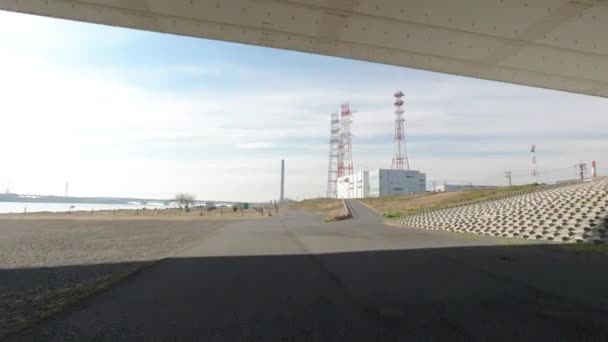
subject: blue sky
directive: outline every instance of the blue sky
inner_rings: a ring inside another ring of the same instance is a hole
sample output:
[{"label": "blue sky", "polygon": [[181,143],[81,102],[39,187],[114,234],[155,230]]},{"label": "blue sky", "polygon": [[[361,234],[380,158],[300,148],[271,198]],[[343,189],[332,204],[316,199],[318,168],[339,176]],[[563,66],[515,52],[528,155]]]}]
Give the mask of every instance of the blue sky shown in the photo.
[{"label": "blue sky", "polygon": [[0,183],[15,192],[61,194],[65,181],[69,181],[72,195],[169,197],[182,190],[194,193],[201,199],[216,199],[257,201],[277,198],[279,159],[287,159],[287,194],[292,197],[314,196],[325,193],[328,149],[329,114],[347,100],[355,110],[353,146],[356,170],[391,166],[393,120],[392,93],[400,88],[406,95],[406,133],[411,166],[427,173],[429,180],[504,185],[504,171],[512,170],[518,183],[530,182],[530,144],[537,143],[541,180],[548,181],[575,176],[574,163],[596,159],[600,167],[608,164],[605,99],[363,62],[193,38],[93,25],[5,12],[0,12],[0,31],[12,33],[0,36],[0,92],[4,95],[0,107],[3,133],[0,137],[4,165],[0,170]]}]

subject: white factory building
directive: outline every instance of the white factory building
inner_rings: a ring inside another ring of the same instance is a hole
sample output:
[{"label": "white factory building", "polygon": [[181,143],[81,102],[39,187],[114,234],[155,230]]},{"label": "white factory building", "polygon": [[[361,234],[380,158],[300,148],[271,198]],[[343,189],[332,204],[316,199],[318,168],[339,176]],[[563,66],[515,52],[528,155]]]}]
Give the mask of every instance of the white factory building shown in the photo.
[{"label": "white factory building", "polygon": [[353,198],[376,197],[391,195],[395,195],[417,193],[422,193],[426,191],[426,175],[416,170],[404,170],[379,169],[375,170],[355,172],[352,176],[345,176],[338,178],[337,187],[337,198]]}]

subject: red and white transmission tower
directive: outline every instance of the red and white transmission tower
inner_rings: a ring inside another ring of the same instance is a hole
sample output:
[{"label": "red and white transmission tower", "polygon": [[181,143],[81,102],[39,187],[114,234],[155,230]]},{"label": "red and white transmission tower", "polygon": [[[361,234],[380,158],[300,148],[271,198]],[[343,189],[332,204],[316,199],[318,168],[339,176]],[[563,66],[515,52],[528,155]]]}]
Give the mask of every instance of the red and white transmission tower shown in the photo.
[{"label": "red and white transmission tower", "polygon": [[339,152],[340,132],[340,120],[339,113],[335,112],[331,114],[331,130],[329,143],[330,143],[329,159],[328,172],[327,195],[328,198],[337,198],[337,189],[338,167]]},{"label": "red and white transmission tower", "polygon": [[352,148],[352,136],[351,132],[352,114],[349,103],[345,103],[341,105],[340,120],[340,130],[338,148],[338,167],[337,171],[338,177],[347,176],[351,176],[353,173]]},{"label": "red and white transmission tower", "polygon": [[531,174],[533,179],[533,183],[536,183],[537,181],[538,172],[537,168],[535,150],[536,152],[536,148],[535,144],[533,144],[530,151],[531,152],[532,160],[532,170]]},{"label": "red and white transmission tower", "polygon": [[598,177],[597,176],[596,162],[594,159],[592,162],[592,177],[594,178]]},{"label": "red and white transmission tower", "polygon": [[410,170],[406,147],[404,129],[404,120],[403,116],[404,112],[403,106],[404,102],[402,98],[404,95],[402,91],[397,91],[394,95],[395,99],[394,103],[395,107],[395,122],[394,145],[394,155],[392,161],[392,169],[399,170]]}]

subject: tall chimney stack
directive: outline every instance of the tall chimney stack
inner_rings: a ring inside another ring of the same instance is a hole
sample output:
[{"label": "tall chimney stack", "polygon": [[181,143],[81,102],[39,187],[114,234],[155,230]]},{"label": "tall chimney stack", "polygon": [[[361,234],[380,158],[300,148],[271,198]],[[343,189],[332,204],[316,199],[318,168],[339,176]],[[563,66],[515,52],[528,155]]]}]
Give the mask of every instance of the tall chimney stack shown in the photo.
[{"label": "tall chimney stack", "polygon": [[280,195],[280,203],[283,203],[284,201],[284,191],[285,173],[285,162],[283,158],[281,161],[281,176]]}]

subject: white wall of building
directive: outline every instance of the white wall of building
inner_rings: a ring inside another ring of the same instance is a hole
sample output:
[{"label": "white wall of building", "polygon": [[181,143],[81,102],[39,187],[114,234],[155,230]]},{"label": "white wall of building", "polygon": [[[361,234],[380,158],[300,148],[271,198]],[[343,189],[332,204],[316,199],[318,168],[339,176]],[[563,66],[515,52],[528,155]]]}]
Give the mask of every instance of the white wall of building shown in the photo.
[{"label": "white wall of building", "polygon": [[355,173],[351,176],[346,176],[338,178],[337,191],[337,198],[362,198],[369,197],[369,171],[361,171]]},{"label": "white wall of building", "polygon": [[353,177],[351,176],[346,176],[342,177],[339,177],[337,181],[337,197],[342,199],[347,198],[352,198],[353,196]]},{"label": "white wall of building", "polygon": [[362,171],[357,173],[357,177],[355,179],[355,198],[362,198],[369,197],[369,171]]}]

